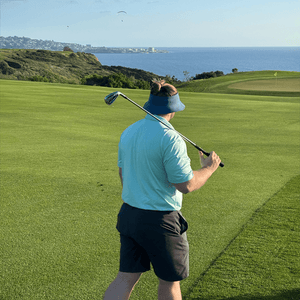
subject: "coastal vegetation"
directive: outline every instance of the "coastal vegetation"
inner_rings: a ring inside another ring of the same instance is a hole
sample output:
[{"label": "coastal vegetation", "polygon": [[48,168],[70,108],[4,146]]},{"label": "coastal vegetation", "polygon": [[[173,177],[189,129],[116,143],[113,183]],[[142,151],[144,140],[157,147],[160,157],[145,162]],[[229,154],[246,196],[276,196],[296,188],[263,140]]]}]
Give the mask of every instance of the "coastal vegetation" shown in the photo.
[{"label": "coastal vegetation", "polygon": [[[83,85],[92,85],[119,88],[142,89],[148,90],[153,79],[161,78],[174,85],[181,91],[212,93],[266,95],[298,97],[300,90],[300,72],[270,71],[244,72],[239,72],[236,68],[232,69],[232,73],[226,75],[221,71],[204,72],[191,77],[187,71],[183,71],[186,80],[182,82],[173,76],[160,76],[153,73],[142,70],[117,66],[106,66],[101,64],[95,55],[89,53],[79,52],[74,52],[67,47],[62,51],[14,49],[4,49],[0,50],[0,78],[5,79],[22,80],[55,83],[63,83]],[[256,82],[253,87],[249,83],[254,81]],[[259,89],[255,88],[259,85]]]},{"label": "coastal vegetation", "polygon": [[[24,80],[55,83],[82,84],[107,84],[112,87],[115,81],[116,87],[120,87],[120,83],[126,81],[121,87],[139,88],[148,88],[150,83],[153,78],[158,77],[155,74],[141,70],[116,66],[104,66],[98,60],[95,55],[89,53],[68,51],[31,50],[25,49],[2,49],[0,52],[0,79]],[[100,80],[101,77],[110,79]],[[129,77],[125,80],[122,76]]]},{"label": "coastal vegetation", "polygon": [[203,79],[214,78],[222,76],[224,76],[224,73],[221,71],[213,71],[209,72],[204,72],[200,74],[196,74],[192,79],[192,80]]},{"label": "coastal vegetation", "polygon": [[141,89],[150,89],[150,81],[146,81],[141,79],[137,79],[133,76],[129,77],[122,73],[116,73],[118,74],[113,74],[108,76],[104,76],[98,75],[97,74],[85,76],[82,80],[82,84],[89,85],[105,86],[109,87],[120,88]]}]

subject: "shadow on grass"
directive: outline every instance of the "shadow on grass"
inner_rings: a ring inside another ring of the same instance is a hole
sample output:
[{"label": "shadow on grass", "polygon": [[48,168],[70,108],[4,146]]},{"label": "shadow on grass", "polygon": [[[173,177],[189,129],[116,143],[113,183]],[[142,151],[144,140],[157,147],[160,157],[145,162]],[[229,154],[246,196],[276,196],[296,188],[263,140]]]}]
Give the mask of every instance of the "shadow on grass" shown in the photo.
[{"label": "shadow on grass", "polygon": [[[294,289],[292,290],[286,290],[277,292],[277,294],[275,291],[274,295],[269,296],[265,296],[255,295],[257,296],[251,295],[241,295],[233,297],[216,298],[220,300],[300,300],[300,289]],[[216,299],[215,297],[208,297],[202,298],[204,297],[194,298],[193,296],[193,299],[204,300],[216,300]]]}]

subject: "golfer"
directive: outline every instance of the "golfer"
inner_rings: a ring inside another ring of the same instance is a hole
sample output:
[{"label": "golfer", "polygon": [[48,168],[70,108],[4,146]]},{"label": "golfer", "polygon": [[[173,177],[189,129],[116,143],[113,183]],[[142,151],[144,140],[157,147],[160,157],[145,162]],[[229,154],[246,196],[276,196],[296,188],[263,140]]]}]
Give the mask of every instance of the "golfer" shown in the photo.
[{"label": "golfer", "polygon": [[[122,194],[123,204],[118,215],[117,229],[120,233],[120,240],[121,244],[119,273],[106,291],[104,299],[129,299],[131,293],[143,272],[150,271],[150,264],[159,280],[158,291],[158,299],[181,299],[180,281],[188,277],[189,273],[189,248],[186,231],[189,226],[180,211],[182,204],[182,195],[196,190],[202,187],[208,179],[217,169],[221,161],[217,154],[213,152],[206,158],[199,151],[201,166],[200,170],[192,171],[184,140],[175,132],[162,124],[147,114],[145,118],[131,125],[122,133],[119,144],[118,161],[120,179],[123,187]],[[143,107],[172,128],[169,122],[177,112],[184,110],[185,106],[180,100],[178,93],[175,87],[162,81],[153,83],[149,99]]]}]

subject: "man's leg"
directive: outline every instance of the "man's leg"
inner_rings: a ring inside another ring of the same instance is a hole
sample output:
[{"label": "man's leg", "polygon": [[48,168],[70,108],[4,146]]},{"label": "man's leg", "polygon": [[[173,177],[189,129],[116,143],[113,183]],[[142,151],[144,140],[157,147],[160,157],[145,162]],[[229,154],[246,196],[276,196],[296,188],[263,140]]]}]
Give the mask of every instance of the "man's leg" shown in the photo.
[{"label": "man's leg", "polygon": [[113,300],[117,299],[124,300],[130,299],[129,298],[133,289],[135,285],[138,281],[142,273],[131,273],[119,272],[116,278],[110,285],[106,291],[104,296],[104,300]]},{"label": "man's leg", "polygon": [[180,281],[176,281],[172,282],[165,281],[161,279],[159,279],[158,296],[158,300],[182,300],[180,285]]}]

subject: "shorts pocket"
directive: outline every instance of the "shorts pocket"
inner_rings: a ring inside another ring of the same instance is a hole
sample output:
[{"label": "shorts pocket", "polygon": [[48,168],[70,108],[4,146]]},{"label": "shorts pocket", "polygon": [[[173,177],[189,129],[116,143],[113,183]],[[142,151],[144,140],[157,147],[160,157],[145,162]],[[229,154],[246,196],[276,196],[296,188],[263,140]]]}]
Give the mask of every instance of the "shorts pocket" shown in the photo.
[{"label": "shorts pocket", "polygon": [[123,204],[121,207],[117,217],[117,221],[116,228],[120,233],[124,235],[128,235],[128,218],[127,213],[128,215],[128,210],[126,204]]},{"label": "shorts pocket", "polygon": [[180,229],[180,234],[182,234],[187,231],[188,227],[188,223],[184,217],[183,216],[181,212],[179,210],[178,215],[179,215]]}]

